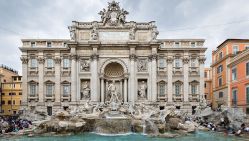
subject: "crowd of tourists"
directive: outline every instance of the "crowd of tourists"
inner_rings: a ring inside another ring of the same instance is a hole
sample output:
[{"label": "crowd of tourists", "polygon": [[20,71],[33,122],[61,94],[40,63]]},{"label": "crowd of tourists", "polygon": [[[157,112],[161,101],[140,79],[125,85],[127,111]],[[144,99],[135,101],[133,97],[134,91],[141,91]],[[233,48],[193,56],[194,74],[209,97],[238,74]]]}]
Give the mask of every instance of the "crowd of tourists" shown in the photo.
[{"label": "crowd of tourists", "polygon": [[11,117],[0,117],[0,134],[3,134],[13,132],[21,132],[25,129],[33,128],[32,127],[32,122],[28,120],[24,119],[20,119],[17,117],[13,117],[9,116]]}]

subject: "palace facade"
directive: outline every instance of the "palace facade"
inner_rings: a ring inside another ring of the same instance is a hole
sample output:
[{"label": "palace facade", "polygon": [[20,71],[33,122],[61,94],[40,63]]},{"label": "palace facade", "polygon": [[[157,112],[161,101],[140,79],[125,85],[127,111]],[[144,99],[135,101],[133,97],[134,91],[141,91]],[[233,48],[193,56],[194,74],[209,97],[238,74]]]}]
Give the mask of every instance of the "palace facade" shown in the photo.
[{"label": "palace facade", "polygon": [[84,22],[73,21],[69,29],[71,38],[67,40],[55,39],[22,39],[21,55],[23,77],[22,91],[23,89],[22,107],[28,109],[33,110],[37,109],[46,111],[50,115],[57,110],[80,106],[85,104],[87,101],[93,104],[109,102],[113,94],[124,104],[135,104],[140,103],[157,105],[158,108],[173,107],[184,110],[189,110],[197,108],[204,99],[204,70],[205,54],[206,48],[203,47],[204,39],[157,39],[158,31],[154,21],[140,23],[132,21],[128,22],[125,20],[128,12],[121,8],[116,1],[109,3],[107,8],[99,12],[102,21]]}]

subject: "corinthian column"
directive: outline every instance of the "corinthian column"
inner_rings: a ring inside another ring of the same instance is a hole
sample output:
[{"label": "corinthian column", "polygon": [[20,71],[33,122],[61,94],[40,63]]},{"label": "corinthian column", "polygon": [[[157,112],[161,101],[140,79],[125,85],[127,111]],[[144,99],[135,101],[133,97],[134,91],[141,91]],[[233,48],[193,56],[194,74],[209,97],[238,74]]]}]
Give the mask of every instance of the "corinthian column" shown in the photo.
[{"label": "corinthian column", "polygon": [[38,59],[38,63],[39,63],[38,67],[39,73],[39,81],[38,79],[39,83],[39,88],[38,93],[39,91],[38,95],[39,99],[39,103],[41,103],[41,105],[44,101],[44,93],[45,95],[44,88],[44,65],[45,59],[43,58],[43,54],[41,53],[39,58]]},{"label": "corinthian column", "polygon": [[129,102],[132,102],[133,105],[135,101],[135,93],[136,95],[135,86],[135,62],[136,56],[135,54],[131,54],[130,57],[130,83],[129,87],[130,87],[129,91],[130,89],[129,94]]},{"label": "corinthian column", "polygon": [[156,65],[157,56],[158,55],[154,54],[152,55],[151,56],[151,91],[152,99],[150,99],[154,102],[157,101],[157,63]]},{"label": "corinthian column", "polygon": [[98,68],[97,64],[98,56],[97,54],[93,54],[91,57],[91,101],[95,101],[95,102],[99,101],[98,90],[99,90],[98,85],[99,87],[98,80],[98,73],[97,68]]},{"label": "corinthian column", "polygon": [[56,101],[59,105],[61,96],[60,91],[60,73],[61,59],[60,57],[57,57],[53,60],[55,60],[55,103]]},{"label": "corinthian column", "polygon": [[183,70],[183,74],[184,78],[183,76],[184,82],[184,94],[183,99],[184,97],[184,102],[188,102],[189,100],[189,63],[188,65],[189,61],[189,58],[183,58],[183,64],[184,62]]},{"label": "corinthian column", "polygon": [[167,88],[168,102],[171,103],[172,103],[172,95],[173,91],[172,82],[172,66],[173,58],[172,57],[168,57],[167,60],[167,78],[168,78],[167,82],[168,86],[167,84],[168,87]]},{"label": "corinthian column", "polygon": [[28,71],[27,73],[28,65],[28,58],[26,57],[21,57],[22,65],[22,74],[23,72],[22,81],[22,106],[26,106],[27,104],[28,95],[28,91],[27,86],[28,88],[27,83],[28,85],[27,80],[27,75]]},{"label": "corinthian column", "polygon": [[199,58],[199,64],[200,70],[199,68],[200,74],[200,98],[204,99],[204,64],[206,59],[204,57],[200,57],[202,58]]},{"label": "corinthian column", "polygon": [[71,85],[72,83],[71,88],[71,100],[72,102],[76,102],[77,88],[77,63],[76,65],[77,59],[77,55],[75,54],[74,53],[71,57],[72,62],[71,73]]}]

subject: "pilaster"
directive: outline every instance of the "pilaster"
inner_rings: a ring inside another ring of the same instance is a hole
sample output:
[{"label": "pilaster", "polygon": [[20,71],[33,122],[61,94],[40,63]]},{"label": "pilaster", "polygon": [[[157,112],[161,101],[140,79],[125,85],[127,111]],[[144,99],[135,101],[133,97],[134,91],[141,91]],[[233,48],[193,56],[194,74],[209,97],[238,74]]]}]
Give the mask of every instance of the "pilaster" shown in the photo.
[{"label": "pilaster", "polygon": [[172,70],[173,64],[172,66],[173,61],[173,57],[169,56],[167,59],[167,75],[168,81],[167,79],[168,84],[167,82],[168,87],[167,88],[168,102],[171,103],[173,102],[173,98],[171,97],[173,97],[172,92],[173,94],[172,78]]},{"label": "pilaster", "polygon": [[183,60],[183,79],[184,83],[183,86],[184,84],[183,88],[184,86],[183,91],[183,96],[184,102],[188,102],[189,100],[189,59],[188,57],[184,57]]}]

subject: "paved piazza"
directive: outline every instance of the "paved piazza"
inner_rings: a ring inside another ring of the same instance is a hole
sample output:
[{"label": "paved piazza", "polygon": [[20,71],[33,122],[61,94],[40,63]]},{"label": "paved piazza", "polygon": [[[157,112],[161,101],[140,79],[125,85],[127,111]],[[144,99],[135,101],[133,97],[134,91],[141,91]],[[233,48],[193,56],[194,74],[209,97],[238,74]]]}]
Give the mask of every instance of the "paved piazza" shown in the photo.
[{"label": "paved piazza", "polygon": [[23,89],[22,110],[45,111],[48,115],[52,115],[57,111],[63,109],[73,109],[88,104],[100,105],[113,102],[130,105],[141,103],[148,105],[153,105],[159,109],[163,109],[167,107],[174,107],[182,110],[191,112],[205,101],[204,96],[204,70],[205,54],[206,48],[203,47],[204,39],[157,39],[159,33],[155,21],[145,22],[126,21],[126,17],[129,13],[120,7],[119,3],[111,2],[108,7],[99,12],[100,17],[100,21],[84,22],[73,21],[71,25],[68,27],[71,38],[67,40],[57,39],[22,39],[21,55],[23,78]]}]

